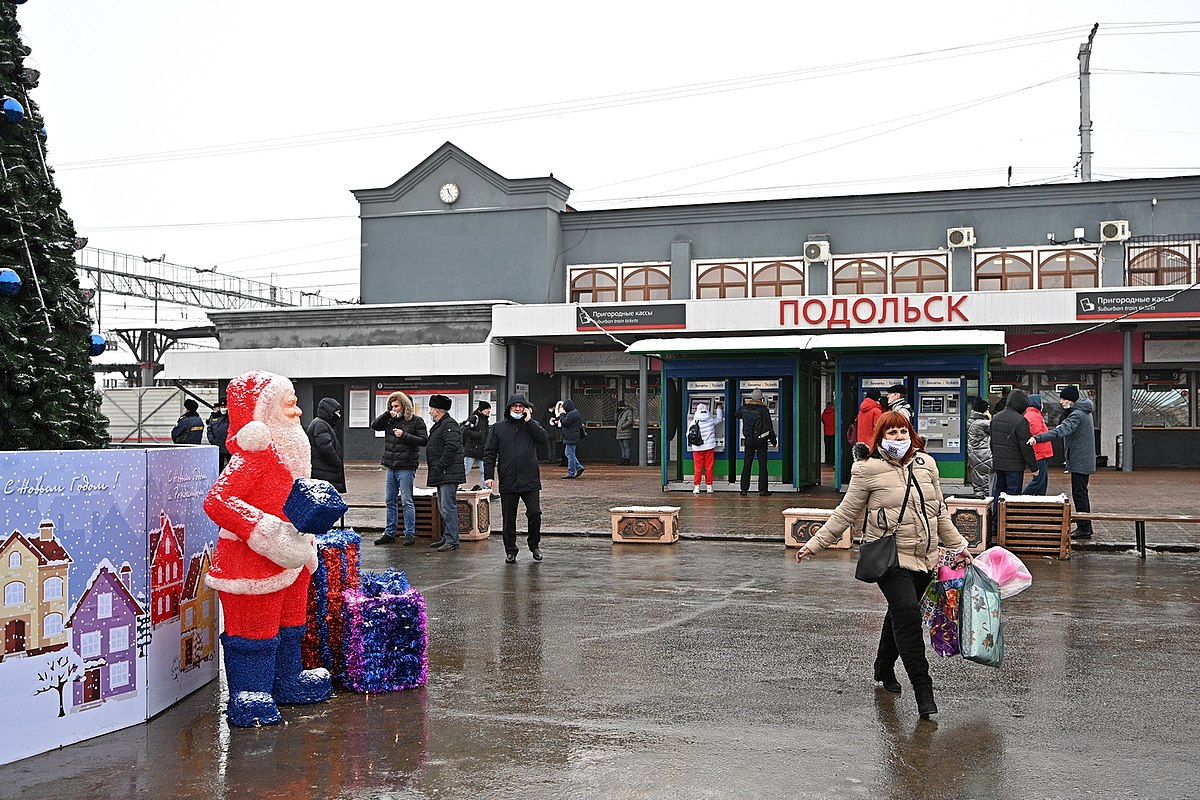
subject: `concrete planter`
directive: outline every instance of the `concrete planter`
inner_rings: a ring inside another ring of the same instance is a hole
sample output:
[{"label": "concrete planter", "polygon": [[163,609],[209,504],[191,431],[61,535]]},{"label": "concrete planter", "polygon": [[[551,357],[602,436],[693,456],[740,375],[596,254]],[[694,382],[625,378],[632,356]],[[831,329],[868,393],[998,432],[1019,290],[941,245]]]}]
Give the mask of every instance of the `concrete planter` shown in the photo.
[{"label": "concrete planter", "polygon": [[633,543],[669,544],[679,540],[678,513],[681,507],[649,507],[634,506],[609,508],[612,522],[612,537],[614,542]]}]

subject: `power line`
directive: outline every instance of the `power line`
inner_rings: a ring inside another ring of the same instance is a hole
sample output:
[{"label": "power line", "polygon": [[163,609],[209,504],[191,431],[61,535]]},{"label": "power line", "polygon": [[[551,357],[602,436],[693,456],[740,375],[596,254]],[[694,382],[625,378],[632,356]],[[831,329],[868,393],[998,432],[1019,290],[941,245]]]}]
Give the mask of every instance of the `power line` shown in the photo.
[{"label": "power line", "polygon": [[245,220],[194,222],[182,223],[169,223],[142,225],[110,226],[89,226],[77,225],[78,228],[85,228],[89,232],[110,232],[161,229],[217,227],[240,226],[338,221],[356,219],[359,215],[338,215],[334,216],[324,216]]},{"label": "power line", "polygon": [[384,125],[147,153],[62,163],[58,169],[84,169],[239,154],[412,134],[540,118],[664,101],[907,66],[1040,45],[1075,38],[1080,30],[1079,25],[1019,36],[885,57],[668,87],[449,116]]}]

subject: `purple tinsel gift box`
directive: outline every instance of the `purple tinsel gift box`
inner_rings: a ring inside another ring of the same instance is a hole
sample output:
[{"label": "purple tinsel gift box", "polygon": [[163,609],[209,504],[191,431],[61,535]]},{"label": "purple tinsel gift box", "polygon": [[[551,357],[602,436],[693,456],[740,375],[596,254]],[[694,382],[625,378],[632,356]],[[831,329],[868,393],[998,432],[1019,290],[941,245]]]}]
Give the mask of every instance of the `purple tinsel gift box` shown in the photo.
[{"label": "purple tinsel gift box", "polygon": [[345,590],[345,635],[344,646],[345,668],[342,678],[343,685],[357,692],[397,691],[424,685],[427,679],[427,636],[425,602],[420,594],[411,588],[402,572],[390,571],[383,575],[367,573],[362,574],[362,590]]},{"label": "purple tinsel gift box", "polygon": [[329,531],[335,522],[345,514],[348,507],[334,487],[326,481],[308,478],[297,478],[284,505],[284,512],[290,522],[301,532],[316,534],[323,534]]}]

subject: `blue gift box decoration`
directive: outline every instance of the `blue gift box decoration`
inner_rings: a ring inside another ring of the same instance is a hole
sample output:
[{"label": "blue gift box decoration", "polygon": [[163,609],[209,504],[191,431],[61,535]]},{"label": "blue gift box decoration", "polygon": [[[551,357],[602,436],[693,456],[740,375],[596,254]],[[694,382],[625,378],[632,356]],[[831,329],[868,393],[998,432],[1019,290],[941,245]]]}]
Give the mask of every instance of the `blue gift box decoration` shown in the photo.
[{"label": "blue gift box decoration", "polygon": [[297,478],[284,505],[284,513],[295,528],[303,533],[323,534],[329,531],[335,522],[345,514],[348,507],[336,489],[327,481],[308,478]]}]

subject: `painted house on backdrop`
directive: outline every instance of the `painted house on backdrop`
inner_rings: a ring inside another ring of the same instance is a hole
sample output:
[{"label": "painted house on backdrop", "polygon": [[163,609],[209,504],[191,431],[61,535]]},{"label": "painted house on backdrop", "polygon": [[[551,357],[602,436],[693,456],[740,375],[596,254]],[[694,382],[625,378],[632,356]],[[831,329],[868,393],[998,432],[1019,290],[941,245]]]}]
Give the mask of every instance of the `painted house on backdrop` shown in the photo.
[{"label": "painted house on backdrop", "polygon": [[0,658],[21,654],[32,655],[61,649],[68,644],[68,636],[64,624],[68,608],[67,591],[71,558],[56,536],[54,522],[42,519],[37,538],[30,538],[18,531],[13,531],[0,547],[0,584],[3,588],[3,604],[0,608],[0,627],[3,631],[3,647]]},{"label": "painted house on backdrop", "polygon": [[180,601],[181,635],[181,671],[187,671],[199,665],[213,656],[216,631],[216,593],[203,580],[211,566],[211,550],[206,546],[202,552],[191,557]]},{"label": "painted house on backdrop", "polygon": [[184,583],[183,566],[183,553],[184,527],[174,526],[165,512],[160,514],[160,528],[151,532],[151,620],[154,627],[178,617],[180,599]]},{"label": "painted house on backdrop", "polygon": [[74,680],[72,711],[80,710],[108,700],[137,696],[137,650],[136,643],[137,619],[146,612],[131,593],[126,581],[131,580],[131,570],[126,564],[119,573],[110,561],[104,559],[100,563],[70,615],[67,625],[71,630],[72,646],[83,662],[83,673]]}]

